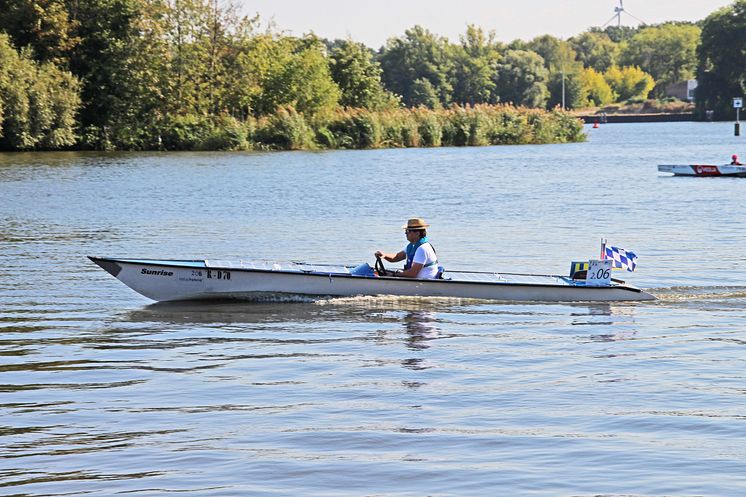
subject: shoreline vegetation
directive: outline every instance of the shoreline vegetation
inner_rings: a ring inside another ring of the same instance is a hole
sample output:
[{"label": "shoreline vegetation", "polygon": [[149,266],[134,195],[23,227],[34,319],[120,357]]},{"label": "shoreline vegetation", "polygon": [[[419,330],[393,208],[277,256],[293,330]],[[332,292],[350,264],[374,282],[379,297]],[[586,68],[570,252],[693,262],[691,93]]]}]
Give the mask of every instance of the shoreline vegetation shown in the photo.
[{"label": "shoreline vegetation", "polygon": [[519,108],[509,105],[478,105],[465,107],[454,106],[448,109],[431,110],[424,108],[373,111],[365,109],[340,109],[324,117],[307,118],[290,107],[280,109],[272,115],[242,122],[228,116],[198,118],[194,116],[169,118],[152,133],[157,141],[144,148],[166,150],[300,150],[393,148],[567,143],[584,141],[583,122],[566,112]]},{"label": "shoreline vegetation", "polygon": [[49,150],[299,150],[563,143],[585,140],[578,109],[620,109],[644,103],[643,108],[675,106],[666,96],[668,86],[697,77],[695,118],[730,119],[732,97],[745,93],[746,0],[737,0],[699,22],[668,22],[653,26],[592,28],[566,40],[547,35],[505,43],[497,40],[496,33],[470,24],[456,43],[416,25],[375,50],[353,40],[326,40],[311,33],[296,38],[254,17],[240,16],[237,0],[6,0],[0,15],[0,151]]}]

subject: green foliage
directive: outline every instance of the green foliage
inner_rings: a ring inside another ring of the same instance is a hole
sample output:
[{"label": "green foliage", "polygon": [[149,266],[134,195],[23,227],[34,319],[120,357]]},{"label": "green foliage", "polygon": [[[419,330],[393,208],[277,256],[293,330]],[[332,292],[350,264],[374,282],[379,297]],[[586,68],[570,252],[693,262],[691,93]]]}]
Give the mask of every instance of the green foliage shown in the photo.
[{"label": "green foliage", "polygon": [[291,107],[282,107],[277,110],[275,114],[259,120],[256,131],[253,138],[260,148],[290,150],[313,149],[317,147],[314,141],[315,134],[305,119],[303,115]]},{"label": "green foliage", "polygon": [[663,25],[643,28],[639,31],[623,46],[620,57],[621,65],[630,66],[637,66],[652,76],[657,83],[655,90],[656,96],[662,96],[666,86],[673,83],[692,78],[697,64],[696,51],[701,31],[696,25],[667,23]]},{"label": "green foliage", "polygon": [[331,77],[340,89],[341,93],[339,103],[343,106],[379,110],[398,106],[398,100],[383,88],[380,64],[372,60],[373,55],[364,45],[348,40],[335,43],[330,52],[329,61]]},{"label": "green foliage", "polygon": [[636,98],[646,99],[655,85],[653,78],[638,67],[628,67],[620,68],[616,66],[612,66],[604,73],[604,77],[607,82],[619,101],[623,101]]},{"label": "green foliage", "polygon": [[[586,90],[583,86],[580,76],[580,71],[572,72],[564,74],[565,100],[565,108],[572,109],[584,106],[586,104],[588,96]],[[556,73],[551,74],[548,86],[550,95],[548,105],[551,109],[562,104],[562,73]]]},{"label": "green foliage", "polygon": [[590,32],[603,33],[614,43],[621,43],[629,40],[638,32],[638,28],[629,26],[615,26],[611,25],[604,28],[591,28]]},{"label": "green foliage", "polygon": [[414,119],[417,123],[417,131],[421,139],[420,146],[427,147],[437,147],[442,145],[443,133],[443,127],[440,116],[432,112],[425,111],[421,109],[414,109],[412,113]]},{"label": "green foliage", "polygon": [[262,93],[258,96],[256,108],[262,114],[269,113],[282,106],[291,106],[299,112],[312,116],[316,114],[332,112],[337,106],[340,96],[340,90],[333,80],[324,53],[324,45],[316,38],[299,39],[285,38],[280,40],[274,58],[270,61],[267,73],[262,85]]},{"label": "green foliage", "polygon": [[697,80],[699,85],[697,89],[697,112],[703,118],[707,109],[714,110],[717,119],[729,119],[733,118],[732,98],[746,96],[746,25],[746,0],[737,0],[731,6],[718,10],[706,18],[703,25],[701,37],[701,44],[698,50]]},{"label": "green foliage", "polygon": [[577,54],[577,58],[583,65],[583,67],[592,68],[598,72],[604,72],[610,67],[615,64],[618,56],[618,44],[612,41],[606,32],[588,31],[570,39],[570,43]]},{"label": "green foliage", "polygon": [[413,107],[425,107],[431,109],[440,108],[441,104],[437,90],[428,79],[422,78],[413,81],[410,96],[410,105]]},{"label": "green foliage", "polygon": [[584,140],[581,122],[567,113],[557,110],[550,112],[538,109],[517,108],[509,105],[478,105],[465,107],[453,106],[447,109],[432,110],[424,108],[398,109],[375,111],[364,109],[341,109],[331,115],[315,118],[309,122],[291,108],[282,109],[269,118],[261,118],[254,134],[252,148],[265,149],[284,149],[345,148],[352,149],[390,147],[480,146],[485,145],[542,143],[560,143]]},{"label": "green foliage", "polygon": [[535,38],[526,44],[528,49],[539,54],[543,59],[546,68],[551,72],[571,71],[576,65],[576,53],[571,44],[550,35],[544,35]]},{"label": "green foliage", "polygon": [[79,41],[74,32],[78,24],[71,19],[65,0],[4,0],[0,4],[0,29],[10,36],[16,48],[21,49],[28,47],[32,49],[38,61],[48,61],[64,65],[69,52],[76,46]]},{"label": "green foliage", "polygon": [[499,101],[530,107],[544,107],[548,96],[548,92],[546,84],[548,77],[548,72],[544,65],[542,57],[534,52],[518,50],[508,50],[497,65],[495,77],[496,92],[499,96]]},{"label": "green foliage", "polygon": [[583,91],[587,96],[587,105],[596,106],[603,106],[616,100],[612,90],[602,75],[593,69],[589,68],[580,72],[580,80],[582,85]]},{"label": "green foliage", "polygon": [[162,148],[166,150],[195,150],[200,149],[202,145],[212,133],[213,127],[212,121],[205,117],[206,116],[190,115],[169,115],[164,117],[159,126]]},{"label": "green foliage", "polygon": [[382,130],[382,146],[391,147],[419,147],[422,143],[419,131],[419,126],[416,117],[417,113],[432,113],[432,111],[425,109],[399,109],[378,113],[379,120]]},{"label": "green foliage", "polygon": [[334,140],[338,147],[355,149],[378,148],[381,144],[382,137],[381,126],[377,114],[371,111],[360,109],[352,109],[354,110],[341,111],[337,112],[329,123],[325,127],[333,134]]},{"label": "green foliage", "polygon": [[242,150],[250,148],[248,139],[251,129],[251,121],[243,123],[229,116],[220,116],[216,117],[192,115],[167,115],[157,124],[157,131],[161,148],[165,150]]},{"label": "green foliage", "polygon": [[[418,26],[391,40],[378,54],[349,39],[326,45],[314,36],[298,38],[267,30],[258,33],[258,18],[241,17],[234,1],[194,0],[6,0],[0,10],[0,29],[9,33],[0,44],[0,146],[10,149],[77,147],[100,149],[155,149],[178,150],[267,148],[300,149],[347,147],[470,145],[545,142],[555,131],[552,117],[534,116],[510,106],[487,106],[502,100],[535,108],[546,105],[548,78],[559,68],[571,74],[578,70],[570,44],[551,37],[540,37],[529,43],[515,42],[507,53],[492,34],[470,25],[457,45]],[[400,104],[422,108],[401,109]],[[529,47],[546,55],[544,60]],[[571,93],[573,76],[567,77]],[[466,107],[450,107],[455,101]]]},{"label": "green foliage", "polygon": [[448,105],[451,101],[453,91],[449,76],[452,70],[452,63],[448,41],[442,37],[436,36],[419,26],[406,30],[404,38],[391,38],[378,58],[383,70],[383,80],[387,89],[402,97],[403,104],[410,106],[423,105],[422,99],[430,100],[429,95],[422,95],[431,86],[441,105]]},{"label": "green foliage", "polygon": [[145,0],[89,0],[78,4],[77,17],[79,24],[76,33],[82,39],[70,59],[70,68],[83,80],[81,122],[86,138],[85,146],[93,148],[146,149],[157,147],[152,131],[155,121],[168,110],[163,108],[168,93],[170,57],[164,34],[164,13],[159,4]]},{"label": "green foliage", "polygon": [[485,34],[483,30],[473,25],[469,25],[465,34],[460,37],[461,44],[452,47],[452,55],[454,68],[452,81],[453,91],[453,101],[462,105],[492,102],[494,98],[495,84],[492,77],[495,71],[500,58],[499,46],[494,39],[494,33]]},{"label": "green foliage", "polygon": [[576,118],[570,114],[555,108],[551,113],[552,119],[554,123],[555,136],[551,143],[570,143],[581,142],[585,140],[585,136],[583,128],[583,122]]},{"label": "green foliage", "polygon": [[75,144],[75,116],[81,102],[78,95],[79,83],[70,73],[62,71],[49,62],[40,64],[31,59],[30,51],[24,51],[20,54],[13,48],[7,35],[0,33],[0,111],[0,149],[11,150],[56,149],[67,147]]}]

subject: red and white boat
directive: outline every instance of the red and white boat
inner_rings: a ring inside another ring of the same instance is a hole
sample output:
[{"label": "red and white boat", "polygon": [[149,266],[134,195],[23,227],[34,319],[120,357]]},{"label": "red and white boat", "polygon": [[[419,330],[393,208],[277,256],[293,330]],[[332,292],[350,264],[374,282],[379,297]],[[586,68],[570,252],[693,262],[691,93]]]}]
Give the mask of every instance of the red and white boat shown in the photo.
[{"label": "red and white boat", "polygon": [[746,165],[658,165],[658,172],[671,173],[677,176],[712,176],[741,177],[746,177]]}]

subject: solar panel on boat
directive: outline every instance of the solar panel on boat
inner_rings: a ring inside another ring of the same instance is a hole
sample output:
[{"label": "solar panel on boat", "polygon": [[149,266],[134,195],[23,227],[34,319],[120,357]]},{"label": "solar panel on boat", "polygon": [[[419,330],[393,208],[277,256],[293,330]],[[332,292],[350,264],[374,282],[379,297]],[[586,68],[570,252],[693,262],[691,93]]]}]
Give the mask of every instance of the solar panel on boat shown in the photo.
[{"label": "solar panel on boat", "polygon": [[323,265],[305,264],[289,262],[257,261],[249,261],[241,260],[237,261],[225,260],[206,260],[204,264],[208,267],[218,267],[228,269],[244,269],[267,270],[279,271],[302,272],[315,272],[327,274],[349,274],[349,269],[340,265]]},{"label": "solar panel on boat", "polygon": [[509,274],[487,273],[465,272],[446,272],[444,274],[444,278],[453,281],[482,282],[494,283],[517,284],[546,285],[557,285],[572,286],[575,284],[566,278],[548,275],[531,275]]},{"label": "solar panel on boat", "polygon": [[[278,271],[304,273],[337,274],[350,274],[350,268],[338,265],[309,264],[293,262],[256,261],[238,260],[205,260],[205,266],[209,268],[242,269],[249,269],[269,271]],[[443,274],[445,280],[464,282],[543,285],[578,286],[584,284],[563,277],[548,275],[523,275],[519,274],[457,271],[451,272],[447,271]]]}]

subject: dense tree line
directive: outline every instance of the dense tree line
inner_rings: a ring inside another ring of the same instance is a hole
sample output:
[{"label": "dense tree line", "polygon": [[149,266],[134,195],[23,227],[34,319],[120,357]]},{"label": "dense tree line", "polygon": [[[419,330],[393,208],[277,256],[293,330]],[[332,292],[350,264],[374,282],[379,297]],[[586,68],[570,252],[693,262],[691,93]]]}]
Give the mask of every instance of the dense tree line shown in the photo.
[{"label": "dense tree line", "polygon": [[[565,41],[545,34],[530,41],[496,42],[495,34],[470,25],[456,44],[417,25],[376,51],[352,40],[324,40],[312,35],[293,37],[261,26],[259,19],[239,15],[229,0],[0,0],[0,149],[52,149],[68,147],[107,149],[239,148],[253,146],[296,147],[299,142],[324,146],[382,146],[417,142],[409,139],[376,140],[376,133],[363,133],[365,140],[342,138],[343,123],[355,123],[356,109],[380,113],[374,121],[383,126],[401,119],[401,109],[433,109],[428,119],[437,119],[439,128],[450,129],[458,106],[481,110],[483,121],[496,123],[494,115],[514,115],[503,106],[493,112],[485,105],[507,104],[527,108],[550,109],[564,101],[567,108],[662,96],[666,85],[698,74],[703,84],[698,96],[701,106],[723,108],[727,99],[743,90],[744,0],[710,15],[700,26],[688,23],[673,23],[635,28],[593,29]],[[524,109],[524,126],[536,121],[535,115]],[[414,113],[409,121],[419,123],[422,116]],[[446,142],[460,143],[445,132]]]},{"label": "dense tree line", "polygon": [[733,118],[732,98],[746,96],[746,0],[737,0],[733,5],[719,10],[710,15],[703,23],[700,45],[697,50],[698,56],[697,77],[699,84],[697,91],[697,111],[703,118],[706,110],[713,110],[718,119],[729,119]]}]

